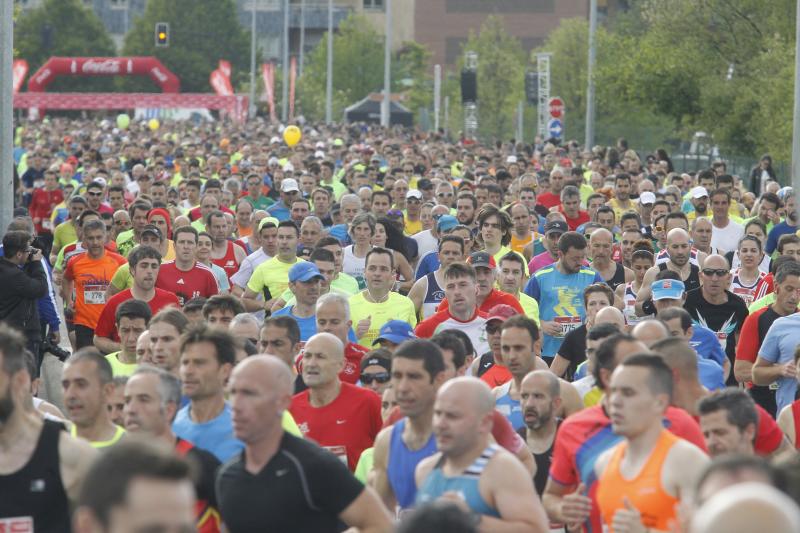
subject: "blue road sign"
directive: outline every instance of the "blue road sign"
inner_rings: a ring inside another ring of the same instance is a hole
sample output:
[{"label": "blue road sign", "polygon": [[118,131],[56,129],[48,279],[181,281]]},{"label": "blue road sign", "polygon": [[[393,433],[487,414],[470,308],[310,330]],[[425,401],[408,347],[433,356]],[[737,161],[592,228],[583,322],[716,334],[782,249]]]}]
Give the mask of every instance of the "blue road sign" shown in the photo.
[{"label": "blue road sign", "polygon": [[550,136],[556,138],[561,138],[563,133],[563,126],[561,120],[557,119],[550,119],[547,124],[548,130]]}]

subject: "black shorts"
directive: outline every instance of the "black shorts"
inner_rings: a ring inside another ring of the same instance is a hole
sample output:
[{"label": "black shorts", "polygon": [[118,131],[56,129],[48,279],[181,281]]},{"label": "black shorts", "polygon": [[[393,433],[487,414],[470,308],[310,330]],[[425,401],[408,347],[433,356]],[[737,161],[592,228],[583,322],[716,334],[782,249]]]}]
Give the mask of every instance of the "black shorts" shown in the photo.
[{"label": "black shorts", "polygon": [[86,326],[78,324],[74,324],[76,339],[76,350],[87,346],[94,346],[93,344],[94,330]]}]

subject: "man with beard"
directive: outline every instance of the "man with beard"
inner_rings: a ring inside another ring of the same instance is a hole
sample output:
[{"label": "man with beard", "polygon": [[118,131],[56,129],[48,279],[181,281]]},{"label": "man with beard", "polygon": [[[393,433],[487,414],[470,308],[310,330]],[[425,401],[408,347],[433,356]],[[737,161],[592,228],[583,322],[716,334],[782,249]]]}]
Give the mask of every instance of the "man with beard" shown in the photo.
[{"label": "man with beard", "polygon": [[590,221],[589,214],[585,211],[580,209],[580,192],[578,188],[572,185],[567,185],[561,192],[561,204],[555,209],[559,212],[564,215],[570,231],[576,231],[578,227]]},{"label": "man with beard", "polygon": [[606,204],[613,209],[617,220],[627,211],[636,211],[636,206],[630,198],[631,188],[631,177],[629,174],[621,173],[615,177],[614,184],[614,197]]},{"label": "man with beard", "polygon": [[478,207],[478,202],[475,196],[469,192],[459,192],[456,204],[456,216],[458,223],[471,228],[474,227],[475,217]]},{"label": "man with beard", "polygon": [[701,217],[708,217],[709,215],[708,211],[707,211],[709,199],[708,192],[704,187],[699,186],[692,189],[690,193],[690,202],[694,209],[687,214],[687,218],[691,221]]},{"label": "man with beard", "polygon": [[669,258],[666,262],[651,267],[645,274],[639,291],[636,298],[636,311],[639,317],[655,313],[650,301],[652,294],[651,285],[660,271],[670,270],[679,274],[687,292],[700,287],[699,267],[690,262],[691,252],[690,238],[686,231],[677,227],[667,234],[667,251]]},{"label": "man with beard", "polygon": [[785,218],[783,221],[775,225],[768,235],[767,243],[765,249],[766,255],[772,255],[778,245],[778,241],[782,235],[796,233],[798,224],[798,214],[796,210],[796,199],[794,190],[790,190],[783,196],[783,211]]},{"label": "man with beard", "polygon": [[61,423],[45,419],[26,409],[20,400],[30,394],[27,388],[31,385],[27,375],[25,359],[25,341],[21,334],[5,325],[0,325],[0,450],[0,492],[3,496],[0,508],[0,526],[6,531],[70,531],[70,503],[75,503],[79,488],[96,454],[87,442],[69,436]]},{"label": "man with beard", "polygon": [[534,477],[534,485],[539,497],[543,494],[549,473],[556,432],[561,423],[561,419],[554,414],[561,408],[561,400],[559,380],[552,372],[545,370],[538,370],[529,373],[522,381],[520,389],[520,398],[525,426],[519,429],[518,433],[526,442],[536,462],[536,473]]}]

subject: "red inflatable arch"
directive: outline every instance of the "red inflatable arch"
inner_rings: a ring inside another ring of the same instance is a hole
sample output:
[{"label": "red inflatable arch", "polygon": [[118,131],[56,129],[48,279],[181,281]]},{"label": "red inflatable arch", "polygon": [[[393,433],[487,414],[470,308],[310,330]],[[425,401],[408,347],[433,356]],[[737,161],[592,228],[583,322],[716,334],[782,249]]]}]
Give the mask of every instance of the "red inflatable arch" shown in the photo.
[{"label": "red inflatable arch", "polygon": [[46,63],[42,65],[30,79],[27,87],[29,92],[44,92],[49,84],[59,76],[148,76],[161,88],[164,93],[178,93],[180,88],[180,82],[177,76],[169,70],[156,57],[51,57]]}]

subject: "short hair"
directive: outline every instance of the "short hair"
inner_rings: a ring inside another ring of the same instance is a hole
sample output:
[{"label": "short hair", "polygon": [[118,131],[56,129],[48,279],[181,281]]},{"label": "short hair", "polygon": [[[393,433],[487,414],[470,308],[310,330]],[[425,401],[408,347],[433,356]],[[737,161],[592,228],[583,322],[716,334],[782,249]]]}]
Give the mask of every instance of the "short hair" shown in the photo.
[{"label": "short hair", "polygon": [[365,259],[365,266],[369,265],[369,261],[371,256],[381,254],[389,256],[390,260],[390,265],[393,270],[395,265],[394,251],[387,248],[377,246],[373,246],[367,253]]},{"label": "short hair", "polygon": [[33,237],[31,233],[24,231],[15,230],[13,231],[8,231],[3,237],[3,248],[5,257],[12,257],[19,252],[27,250],[30,246],[31,241]]},{"label": "short hair", "polygon": [[681,211],[673,211],[666,214],[664,220],[665,229],[669,221],[677,219],[685,222],[687,230],[689,227],[689,223],[687,215]]},{"label": "short hair", "polygon": [[0,321],[0,354],[2,354],[2,369],[9,377],[26,368],[24,356],[26,341],[24,335],[18,330]]},{"label": "short hair", "polygon": [[431,337],[430,340],[440,348],[449,350],[453,355],[453,363],[455,368],[458,369],[465,365],[467,352],[463,342],[458,336],[453,334],[451,330],[443,330]]},{"label": "short hair", "polygon": [[526,263],[520,254],[514,251],[510,251],[502,257],[498,263],[498,267],[503,261],[510,261],[518,263],[522,268],[523,274],[525,270]]},{"label": "short hair", "polygon": [[710,193],[709,198],[710,199],[717,195],[724,195],[729,203],[730,203],[732,197],[730,191],[726,189],[718,188],[712,192]]},{"label": "short hair", "polygon": [[196,244],[198,240],[198,232],[195,228],[190,225],[185,226],[181,226],[173,230],[173,241],[177,241],[178,235],[182,233],[189,233],[193,235]]},{"label": "short hair", "polygon": [[763,203],[765,201],[772,203],[777,207],[781,207],[782,203],[778,196],[774,193],[769,192],[765,192],[760,196],[759,203]]},{"label": "short hair", "polygon": [[146,326],[148,325],[152,317],[152,312],[148,304],[143,301],[135,299],[129,299],[119,305],[115,313],[115,320],[116,324],[119,324],[122,318],[136,319],[140,318],[144,320]]},{"label": "short hair", "polygon": [[595,223],[599,217],[600,214],[605,213],[609,213],[612,215],[613,219],[616,219],[616,214],[614,210],[609,206],[605,205],[598,208],[594,218]]},{"label": "short hair", "polygon": [[598,283],[593,283],[584,288],[583,293],[583,301],[585,306],[587,304],[589,295],[596,293],[601,293],[607,296],[610,305],[613,305],[614,301],[614,293],[610,287],[606,283],[596,282]]},{"label": "short hair", "polygon": [[758,414],[755,403],[751,397],[745,392],[733,387],[728,387],[715,391],[702,399],[698,402],[697,407],[700,416],[717,412],[725,409],[727,422],[737,427],[740,432],[744,432],[749,425],[753,425],[754,429],[758,427]]},{"label": "short hair", "polygon": [[[183,308],[183,313],[191,313],[201,311],[203,307],[207,301],[207,298],[200,296],[189,299],[184,305]],[[188,318],[187,321],[188,324]]]},{"label": "short hair", "polygon": [[218,294],[210,297],[203,305],[202,311],[204,318],[208,318],[209,314],[213,311],[217,310],[226,311],[230,311],[234,316],[239,314],[245,312],[243,305],[239,299],[229,294]]},{"label": "short hair", "polygon": [[698,495],[701,489],[708,479],[718,473],[726,474],[731,477],[742,479],[740,474],[748,470],[760,473],[774,485],[777,477],[782,473],[773,468],[765,458],[755,455],[733,454],[725,454],[713,458],[704,469],[696,481],[695,488],[696,495]]},{"label": "short hair", "polygon": [[326,236],[320,238],[315,244],[315,248],[319,248],[331,246],[336,246],[342,249],[342,245],[340,241],[334,237],[330,236]]},{"label": "short hair", "polygon": [[236,357],[235,342],[233,336],[227,331],[216,328],[212,328],[205,324],[200,324],[189,328],[182,338],[179,352],[183,353],[188,346],[201,343],[209,343],[213,345],[215,349],[215,355],[219,365],[227,364],[234,365],[236,361]]},{"label": "short hair", "polygon": [[685,333],[692,325],[692,317],[686,310],[680,307],[671,307],[658,313],[658,319],[664,322],[678,318],[680,321],[681,328]]},{"label": "short hair", "polygon": [[625,173],[620,173],[616,175],[614,180],[615,184],[620,180],[625,181],[631,182],[631,177],[629,174]]},{"label": "short hair", "polygon": [[539,328],[533,320],[524,315],[518,314],[509,318],[504,322],[502,324],[501,329],[504,331],[511,328],[516,328],[525,329],[528,333],[531,339],[531,344],[535,343],[540,337],[540,332]]},{"label": "short hair", "polygon": [[181,310],[171,306],[163,308],[150,319],[149,327],[157,323],[166,323],[172,326],[177,330],[179,334],[183,334],[188,326],[189,325],[189,321],[185,314]]},{"label": "short hair", "polygon": [[460,248],[463,256],[465,252],[465,243],[463,238],[457,235],[453,235],[447,234],[449,235],[444,235],[439,239],[438,248],[440,251],[443,244],[447,242],[451,242],[457,244]]},{"label": "short hair", "polygon": [[350,307],[348,298],[340,293],[330,292],[319,297],[316,304],[315,312],[323,306],[332,303],[340,304],[345,310],[346,321],[350,319]]},{"label": "short hair", "polygon": [[104,234],[106,231],[106,227],[104,222],[99,218],[97,219],[93,219],[86,222],[83,226],[83,232],[85,236],[88,232],[96,231],[102,231]]},{"label": "short hair", "polygon": [[649,370],[649,374],[647,380],[647,384],[653,394],[666,394],[671,401],[674,387],[674,383],[672,371],[660,355],[642,353],[631,355],[621,364],[626,367],[631,366],[645,368]]},{"label": "short hair", "polygon": [[567,198],[580,197],[580,192],[578,188],[573,185],[567,185],[561,190],[560,197],[562,201]]},{"label": "short hair", "polygon": [[221,218],[225,219],[225,214],[220,210],[214,209],[205,215],[204,220],[206,227],[210,227],[212,224],[212,219],[217,218]]},{"label": "short hair", "polygon": [[371,199],[370,203],[374,202],[375,198],[378,196],[382,196],[386,197],[390,204],[391,206],[392,200],[391,194],[388,191],[384,190],[378,190],[380,191],[376,191],[372,192]]},{"label": "short hair", "polygon": [[800,244],[800,237],[795,233],[791,233],[780,236],[778,240],[777,247],[778,253],[782,255],[785,245],[790,244]]},{"label": "short hair", "polygon": [[129,206],[128,211],[131,218],[132,218],[137,210],[144,210],[149,212],[152,208],[152,205],[150,201],[142,199],[137,199]]},{"label": "short hair", "polygon": [[300,342],[301,334],[299,326],[296,320],[292,316],[284,315],[279,316],[271,316],[266,318],[263,324],[262,329],[270,326],[286,330],[286,335],[293,346],[299,342]]},{"label": "short hair", "polygon": [[558,249],[562,254],[566,254],[571,248],[578,250],[585,250],[587,247],[587,239],[579,233],[572,231],[567,231],[561,235],[558,241]]},{"label": "short hair", "polygon": [[318,261],[335,262],[335,257],[332,251],[323,248],[314,248],[309,257],[310,262]]},{"label": "short hair", "polygon": [[85,220],[90,217],[96,217],[100,218],[100,213],[94,210],[86,209],[78,216],[76,222],[79,227],[83,227]]},{"label": "short hair", "polygon": [[750,226],[755,226],[759,227],[764,235],[766,236],[768,233],[766,226],[759,218],[753,218],[746,222],[744,226],[745,234]]},{"label": "short hair", "polygon": [[473,520],[468,513],[463,512],[459,506],[452,502],[440,499],[418,506],[401,521],[396,529],[396,533],[478,533]]},{"label": "short hair", "polygon": [[795,260],[791,260],[779,266],[775,274],[775,283],[780,284],[784,282],[790,276],[796,276],[800,277],[800,263]]},{"label": "short hair", "polygon": [[168,403],[173,403],[179,407],[181,400],[181,382],[177,377],[161,368],[149,365],[140,365],[131,376],[131,378],[138,375],[155,375],[158,379],[158,389],[161,400],[162,408]]},{"label": "short hair", "polygon": [[475,351],[474,347],[470,338],[465,331],[457,329],[444,330],[449,334],[454,336],[460,339],[463,344],[467,355],[474,355]]},{"label": "short hair", "polygon": [[142,259],[155,259],[160,263],[162,259],[161,253],[156,249],[150,246],[143,245],[139,245],[128,254],[128,261],[130,269],[134,269]]},{"label": "short hair", "polygon": [[619,223],[621,227],[628,220],[635,220],[640,228],[641,226],[641,218],[638,213],[629,211],[622,214]]},{"label": "short hair", "polygon": [[67,359],[66,364],[73,364],[82,361],[89,361],[95,363],[97,375],[102,386],[111,383],[113,378],[113,371],[110,363],[102,353],[93,346],[88,346],[80,349],[75,352]]},{"label": "short hair", "polygon": [[620,329],[617,324],[608,322],[610,323],[598,323],[587,332],[587,340],[599,340],[604,339],[612,335],[620,333]]},{"label": "short hair", "polygon": [[368,212],[364,212],[356,215],[353,219],[348,229],[348,233],[352,231],[354,227],[358,226],[359,224],[366,223],[369,227],[373,235],[376,230],[377,221],[375,217],[372,213]]},{"label": "short hair", "polygon": [[610,336],[603,341],[598,347],[595,353],[595,362],[593,372],[596,386],[601,390],[605,390],[601,379],[600,370],[603,369],[610,372],[614,370],[615,366],[615,356],[617,348],[622,342],[627,342],[632,343],[637,342],[637,339],[629,334],[621,332]]},{"label": "short hair", "polygon": [[120,443],[107,449],[91,466],[86,475],[78,497],[78,506],[88,508],[104,528],[109,528],[111,514],[114,508],[120,505],[127,499],[130,486],[134,479],[154,479],[173,482],[194,482],[195,477],[193,468],[187,460],[151,441],[123,439]]},{"label": "short hair", "polygon": [[423,367],[428,374],[432,383],[437,376],[445,370],[442,352],[436,344],[426,339],[412,339],[402,343],[393,354],[393,360],[399,358],[403,358],[412,360],[423,361]]},{"label": "short hair", "polygon": [[461,262],[454,262],[446,267],[443,274],[445,280],[454,279],[464,277],[470,278],[475,283],[477,280],[476,271],[472,265]]}]

